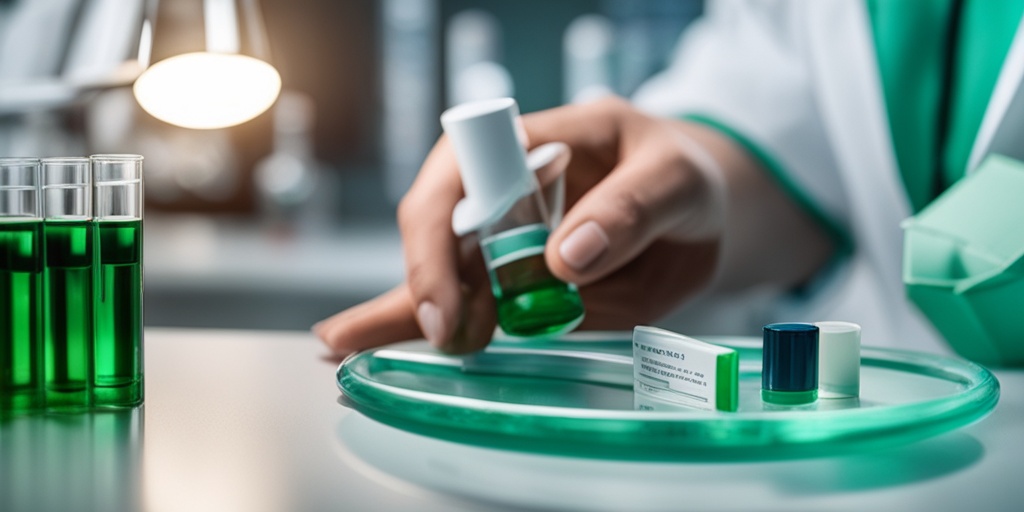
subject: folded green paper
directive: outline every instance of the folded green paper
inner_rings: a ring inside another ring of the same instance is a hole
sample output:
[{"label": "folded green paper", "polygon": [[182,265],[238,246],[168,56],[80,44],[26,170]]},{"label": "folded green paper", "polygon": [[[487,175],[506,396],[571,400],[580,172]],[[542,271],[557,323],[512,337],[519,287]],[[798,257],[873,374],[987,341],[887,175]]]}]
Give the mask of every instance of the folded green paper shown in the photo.
[{"label": "folded green paper", "polygon": [[960,355],[983,364],[1006,366],[1024,365],[1024,163],[993,154],[986,159],[978,170],[953,186],[917,215],[905,222],[903,278],[908,296],[930,320]]}]

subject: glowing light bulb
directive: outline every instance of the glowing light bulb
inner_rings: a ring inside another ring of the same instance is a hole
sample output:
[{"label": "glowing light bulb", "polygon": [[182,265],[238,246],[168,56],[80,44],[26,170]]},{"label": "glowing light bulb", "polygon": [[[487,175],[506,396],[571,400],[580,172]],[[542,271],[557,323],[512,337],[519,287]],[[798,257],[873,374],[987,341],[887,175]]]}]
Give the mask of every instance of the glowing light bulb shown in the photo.
[{"label": "glowing light bulb", "polygon": [[222,128],[239,124],[258,116],[272,105],[280,93],[281,79],[276,69],[266,62],[245,55],[199,52],[179,55],[158,62],[147,69],[135,82],[134,95],[144,110],[160,120],[182,127],[197,129]]}]

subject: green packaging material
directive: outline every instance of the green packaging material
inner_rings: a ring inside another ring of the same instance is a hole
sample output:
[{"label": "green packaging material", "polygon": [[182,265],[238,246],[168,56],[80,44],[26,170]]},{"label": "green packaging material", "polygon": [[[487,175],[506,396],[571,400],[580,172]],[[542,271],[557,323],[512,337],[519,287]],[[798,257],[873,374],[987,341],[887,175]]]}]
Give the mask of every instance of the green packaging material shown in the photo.
[{"label": "green packaging material", "polygon": [[953,186],[917,215],[903,223],[904,241],[903,278],[908,296],[942,334],[953,349],[963,356],[980,363],[999,366],[1024,366],[1024,163],[994,154],[987,158],[978,170]]}]

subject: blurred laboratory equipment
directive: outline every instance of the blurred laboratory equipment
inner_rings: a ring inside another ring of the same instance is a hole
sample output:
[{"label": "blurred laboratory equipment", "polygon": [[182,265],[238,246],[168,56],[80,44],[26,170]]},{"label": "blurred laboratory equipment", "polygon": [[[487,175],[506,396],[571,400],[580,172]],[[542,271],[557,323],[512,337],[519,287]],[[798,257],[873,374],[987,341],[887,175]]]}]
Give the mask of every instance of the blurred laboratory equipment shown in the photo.
[{"label": "blurred laboratory equipment", "polygon": [[436,120],[439,109],[438,101],[437,22],[438,0],[383,0],[380,5],[382,103],[381,122],[381,156],[386,178],[386,188],[389,198],[396,203],[410,186],[423,160],[433,143],[439,131]]},{"label": "blurred laboratory equipment", "polygon": [[670,56],[678,41],[680,33],[703,11],[703,1],[647,0],[640,2],[633,0],[603,0],[604,12],[613,22],[616,28],[615,37],[616,41],[615,88],[616,92],[623,95],[631,95],[642,82],[666,65]]},{"label": "blurred laboratory equipment", "polygon": [[191,130],[155,121],[142,112],[129,89],[121,88],[98,93],[83,109],[83,131],[88,141],[91,153],[114,153],[128,149],[147,156],[145,193],[156,205],[164,206],[201,201],[213,204],[229,202],[242,192],[243,170],[239,161],[238,151],[227,129]]},{"label": "blurred laboratory equipment", "polygon": [[[315,157],[311,140],[315,113],[313,101],[309,96],[298,92],[285,90],[281,95],[273,111],[273,152],[256,163],[254,181],[264,222],[275,230],[294,231],[302,221],[323,225],[327,219],[314,217],[317,206],[322,211],[327,208],[323,203],[325,193],[332,192],[337,196],[337,191],[326,189],[319,165]],[[315,196],[320,199],[319,204],[312,204]]]},{"label": "blurred laboratory equipment", "polygon": [[0,87],[0,115],[16,114],[63,107],[81,99],[90,91],[131,84],[149,62],[148,40],[150,32],[144,20],[146,0],[95,0],[87,3],[70,0],[54,0],[46,2],[15,2],[0,6]]},{"label": "blurred laboratory equipment", "polygon": [[449,106],[475,101],[514,96],[514,87],[512,77],[506,67],[502,65],[501,38],[502,34],[499,22],[494,15],[480,9],[468,9],[455,14],[448,22],[445,33],[446,83],[446,96]]},{"label": "blurred laboratory equipment", "polygon": [[580,103],[604,96],[614,94],[613,72],[614,26],[607,17],[597,14],[588,14],[576,18],[566,29],[563,42],[564,92],[565,103]]},{"label": "blurred laboratory equipment", "polygon": [[148,62],[148,46],[143,44],[147,31],[144,19],[146,0],[99,0],[88,2],[55,0],[46,2],[0,2],[0,155],[86,154],[84,135],[74,128],[78,120],[68,111],[93,97],[95,91],[130,85]]}]

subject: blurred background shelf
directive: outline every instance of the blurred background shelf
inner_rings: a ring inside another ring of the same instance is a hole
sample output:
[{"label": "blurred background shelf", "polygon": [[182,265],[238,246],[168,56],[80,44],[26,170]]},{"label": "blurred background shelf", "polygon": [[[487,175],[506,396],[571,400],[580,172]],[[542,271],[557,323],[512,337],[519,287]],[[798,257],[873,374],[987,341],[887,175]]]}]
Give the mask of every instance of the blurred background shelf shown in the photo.
[{"label": "blurred background shelf", "polygon": [[145,321],[147,326],[193,326],[219,328],[305,329],[329,315],[386,291],[401,281],[404,271],[399,235],[393,223],[365,223],[349,226],[305,230],[288,233],[268,231],[265,226],[246,218],[212,218],[200,216],[153,216],[145,221]]}]

